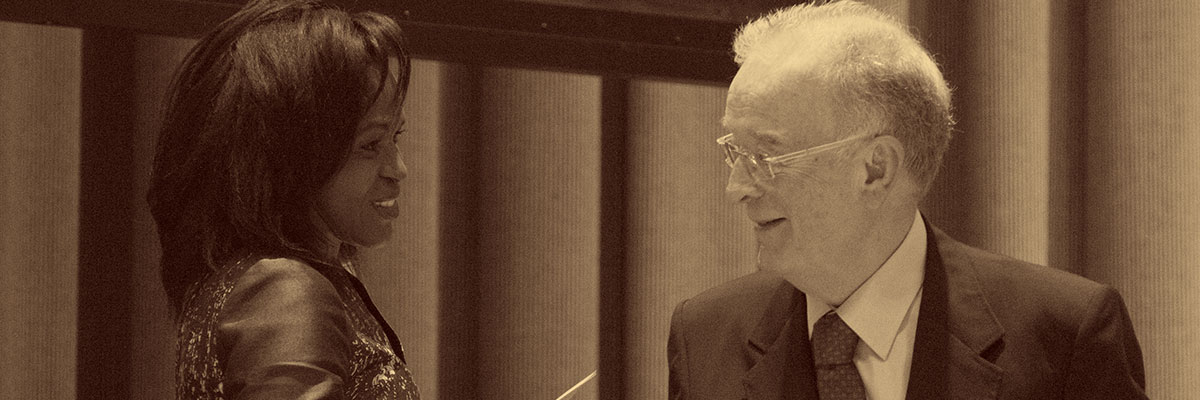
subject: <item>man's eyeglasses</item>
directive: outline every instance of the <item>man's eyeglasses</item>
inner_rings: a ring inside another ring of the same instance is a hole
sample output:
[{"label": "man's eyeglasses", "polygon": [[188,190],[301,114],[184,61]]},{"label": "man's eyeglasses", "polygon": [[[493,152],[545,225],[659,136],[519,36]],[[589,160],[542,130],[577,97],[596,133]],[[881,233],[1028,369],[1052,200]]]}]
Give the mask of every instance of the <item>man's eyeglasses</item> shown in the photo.
[{"label": "man's eyeglasses", "polygon": [[733,134],[728,134],[717,139],[717,143],[722,146],[725,154],[725,162],[730,168],[734,168],[738,159],[744,159],[752,176],[760,180],[766,180],[773,179],[779,170],[787,164],[817,153],[843,146],[857,139],[875,136],[874,132],[852,136],[836,141],[801,150],[794,152],[776,156],[768,156],[764,154],[752,153],[730,142]]}]

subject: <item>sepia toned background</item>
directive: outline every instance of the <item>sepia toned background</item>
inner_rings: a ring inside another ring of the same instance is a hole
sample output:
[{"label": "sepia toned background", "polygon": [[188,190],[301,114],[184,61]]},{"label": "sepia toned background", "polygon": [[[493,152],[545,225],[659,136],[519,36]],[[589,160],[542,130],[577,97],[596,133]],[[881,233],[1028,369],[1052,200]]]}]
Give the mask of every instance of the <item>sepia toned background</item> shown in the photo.
[{"label": "sepia toned background", "polygon": [[[672,64],[690,53],[663,48],[664,60],[655,65],[622,56],[602,57],[585,66],[517,47],[496,48],[492,56],[460,57],[480,47],[449,34],[415,44],[431,21],[404,23],[416,46],[441,46],[444,52],[417,53],[401,152],[410,169],[394,241],[369,253],[360,274],[384,316],[395,327],[425,399],[552,399],[594,370],[598,380],[586,386],[579,399],[658,399],[667,397],[666,339],[671,308],[682,299],[754,270],[751,228],[738,209],[722,198],[726,170],[715,140],[732,64]],[[1117,287],[1127,304],[1144,353],[1150,398],[1187,398],[1200,390],[1200,4],[1189,0],[960,2],[951,0],[870,1],[908,23],[936,57],[954,89],[959,128],[939,179],[922,209],[934,224],[966,243],[1032,262],[1047,264]],[[36,20],[0,5],[0,399],[166,399],[173,392],[173,327],[157,275],[157,238],[144,199],[162,98],[176,66],[195,39],[138,19],[113,26]],[[645,15],[712,21],[687,25],[725,29],[780,2],[692,2],[682,9],[666,1],[587,1],[582,10],[631,10]],[[554,24],[586,24],[589,12],[539,16]],[[570,39],[602,49],[610,40]],[[114,3],[154,6],[153,0]]]}]

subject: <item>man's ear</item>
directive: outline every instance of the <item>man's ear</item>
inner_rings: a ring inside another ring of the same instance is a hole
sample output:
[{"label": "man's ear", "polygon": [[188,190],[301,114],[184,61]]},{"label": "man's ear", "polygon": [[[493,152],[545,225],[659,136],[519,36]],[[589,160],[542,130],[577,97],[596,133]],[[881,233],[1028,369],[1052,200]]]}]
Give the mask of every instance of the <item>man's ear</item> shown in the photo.
[{"label": "man's ear", "polygon": [[904,146],[893,136],[885,135],[874,138],[868,146],[867,152],[862,159],[865,172],[863,187],[864,194],[870,203],[875,206],[882,204],[883,200],[887,198],[888,193],[894,190],[903,166],[904,154]]}]

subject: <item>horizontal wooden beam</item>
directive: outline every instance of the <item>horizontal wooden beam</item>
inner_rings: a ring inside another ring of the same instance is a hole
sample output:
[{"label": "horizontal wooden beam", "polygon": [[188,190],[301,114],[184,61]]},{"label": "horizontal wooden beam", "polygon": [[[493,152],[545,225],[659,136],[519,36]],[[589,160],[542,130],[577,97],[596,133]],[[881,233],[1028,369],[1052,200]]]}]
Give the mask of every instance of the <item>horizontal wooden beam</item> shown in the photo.
[{"label": "horizontal wooden beam", "polygon": [[[329,2],[351,10],[375,10],[395,17],[404,28],[416,57],[481,65],[563,70],[608,75],[639,76],[694,80],[716,84],[727,83],[737,70],[730,57],[729,44],[738,23],[733,22],[580,8],[519,1],[486,0],[474,1],[333,0]],[[100,27],[132,30],[136,32],[196,38],[236,11],[242,2],[233,0],[18,0],[0,3],[0,20],[78,27]]]}]

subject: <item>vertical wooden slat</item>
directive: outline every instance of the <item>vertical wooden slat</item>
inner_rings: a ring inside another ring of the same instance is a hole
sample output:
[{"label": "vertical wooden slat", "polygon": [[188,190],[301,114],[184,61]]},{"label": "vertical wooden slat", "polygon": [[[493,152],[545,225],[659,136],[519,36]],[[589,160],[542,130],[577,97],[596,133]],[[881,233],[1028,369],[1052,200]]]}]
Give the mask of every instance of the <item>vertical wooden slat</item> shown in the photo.
[{"label": "vertical wooden slat", "polygon": [[133,90],[133,35],[125,32],[102,29],[84,30],[83,40],[81,157],[80,162],[79,293],[79,340],[78,387],[77,396],[82,399],[129,398],[132,364],[131,320],[133,255],[134,207],[139,202],[133,192],[134,95]]},{"label": "vertical wooden slat", "polygon": [[628,273],[626,253],[627,243],[627,216],[628,142],[629,136],[628,111],[629,79],[607,76],[603,81],[602,90],[601,184],[600,189],[601,204],[600,215],[600,250],[599,371],[601,377],[598,382],[599,398],[610,400],[621,400],[626,398],[626,361],[629,357],[626,351],[625,329],[630,315],[627,308],[626,293],[629,286],[626,278]]},{"label": "vertical wooden slat", "polygon": [[[551,399],[597,368],[600,152],[600,117],[601,83],[599,77],[552,72],[506,69],[484,69],[480,84],[480,129],[477,139],[481,177],[478,195],[480,240],[478,274],[480,286],[479,341],[480,395],[494,399]],[[595,398],[595,386],[587,393],[582,393],[577,399]]]},{"label": "vertical wooden slat", "polygon": [[81,63],[83,34],[82,30],[0,22],[0,203],[0,309],[0,384],[0,399],[70,399],[75,397],[77,357],[77,258],[79,254],[80,112]]},{"label": "vertical wooden slat", "polygon": [[728,201],[723,193],[729,171],[722,160],[723,155],[714,140],[723,134],[719,121],[724,111],[725,87],[634,79],[629,88],[628,212],[626,298],[628,319],[625,323],[626,346],[625,373],[627,399],[661,399],[667,397],[667,343],[671,313],[679,302],[709,288],[754,271],[756,250],[751,223],[745,216],[743,208]]},{"label": "vertical wooden slat", "polygon": [[1085,275],[1118,288],[1125,298],[1144,352],[1150,398],[1189,398],[1200,392],[1200,380],[1194,379],[1200,371],[1200,293],[1195,288],[1200,279],[1200,176],[1197,172],[1200,143],[1200,82],[1195,77],[1196,65],[1200,64],[1200,27],[1193,22],[1200,18],[1200,4],[1185,0],[1167,0],[1150,3],[1111,1],[1088,2],[1087,14],[1087,195],[1087,259]]},{"label": "vertical wooden slat", "polygon": [[1086,229],[1084,216],[1087,211],[1084,203],[1086,188],[1083,183],[1087,174],[1085,145],[1087,140],[1086,118],[1087,108],[1085,78],[1086,59],[1085,14],[1079,12],[1086,0],[1063,0],[1050,3],[1049,13],[1048,52],[1049,62],[1048,71],[1050,95],[1048,103],[1049,120],[1048,185],[1048,265],[1082,274]]},{"label": "vertical wooden slat", "polygon": [[131,141],[133,190],[123,196],[134,204],[132,237],[133,243],[132,261],[128,267],[132,269],[131,341],[136,344],[132,349],[130,388],[130,399],[148,400],[174,397],[175,358],[175,327],[161,282],[159,259],[161,252],[155,227],[145,196],[148,189],[158,131],[160,127],[166,93],[176,70],[196,40],[154,35],[137,35],[134,42],[134,65],[131,71],[135,93],[136,130]]},{"label": "vertical wooden slat", "polygon": [[[488,233],[480,231],[478,218],[483,202],[479,195],[481,186],[478,141],[477,69],[459,64],[443,64],[438,75],[441,96],[435,100],[439,108],[438,119],[441,161],[436,167],[441,178],[440,190],[436,195],[440,204],[439,225],[439,304],[437,394],[443,400],[461,400],[486,398],[479,390],[480,360],[479,351],[480,283],[479,270],[488,267],[479,263],[479,236]],[[406,238],[403,240],[420,240],[420,238]]]},{"label": "vertical wooden slat", "polygon": [[958,125],[942,169],[923,207],[934,223],[965,242],[993,251],[1044,265],[1047,261],[1049,233],[1050,84],[1048,47],[1049,27],[1049,4],[965,3],[947,1],[934,3],[958,10],[934,18],[966,18],[960,24],[933,22],[921,29],[933,37],[932,48],[936,55],[948,46],[955,47],[950,58],[942,58],[947,78],[955,90],[954,104]]}]

